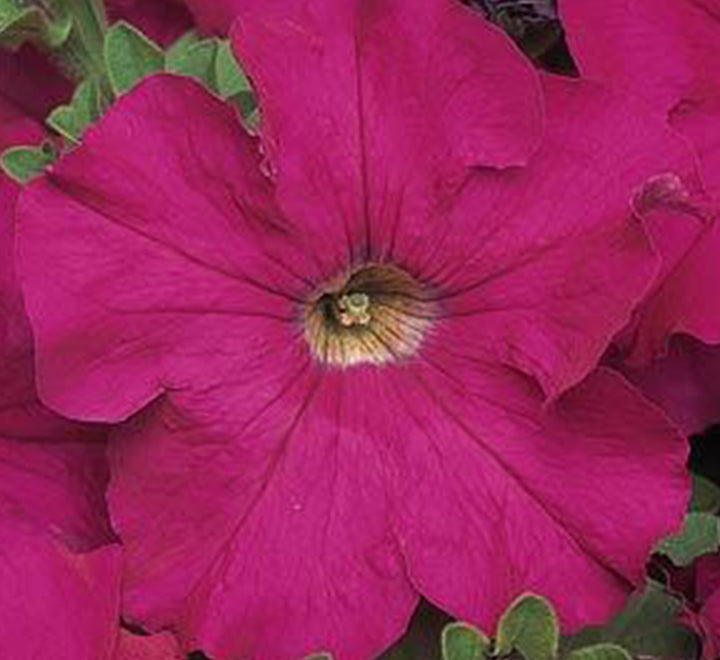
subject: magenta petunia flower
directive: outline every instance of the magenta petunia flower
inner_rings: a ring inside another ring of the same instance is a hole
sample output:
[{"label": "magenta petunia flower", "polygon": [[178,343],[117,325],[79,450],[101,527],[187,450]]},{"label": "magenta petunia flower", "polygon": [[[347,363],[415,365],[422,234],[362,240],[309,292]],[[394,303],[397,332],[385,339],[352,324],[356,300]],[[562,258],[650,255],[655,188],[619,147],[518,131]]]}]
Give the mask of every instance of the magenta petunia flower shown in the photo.
[{"label": "magenta petunia flower", "polygon": [[181,0],[107,0],[107,6],[108,16],[111,21],[123,19],[139,27],[147,36],[163,45],[167,45],[193,27],[192,18],[184,4]]},{"label": "magenta petunia flower", "polygon": [[572,54],[583,76],[604,81],[647,99],[663,114],[677,109],[680,101],[691,99],[696,102],[708,99],[708,91],[715,95],[709,80],[718,73],[707,66],[708,58],[716,52],[717,0],[610,0],[600,3],[591,3],[580,0],[559,0],[559,11]]},{"label": "magenta petunia flower", "polygon": [[[10,107],[20,116],[42,122],[54,107],[69,100],[72,94],[71,84],[48,57],[42,54],[30,45],[25,45],[17,52],[11,52],[0,49],[0,101],[3,113],[8,113]],[[0,134],[6,137],[7,133],[3,128]]]},{"label": "magenta petunia flower", "polygon": [[54,658],[58,660],[180,660],[184,657],[172,635],[136,636],[120,629],[119,611],[121,566],[120,546],[106,545],[87,552],[75,553],[49,535],[11,523],[0,513],[0,537],[3,547],[3,557],[0,563],[0,578],[4,587],[0,591],[0,643],[7,657],[28,658]]},{"label": "magenta petunia flower", "polygon": [[720,348],[706,345],[688,336],[679,335],[671,339],[665,356],[642,367],[631,367],[621,361],[617,364],[624,374],[650,398],[660,404],[663,408],[680,427],[686,435],[698,433],[720,420]]},{"label": "magenta petunia flower", "polygon": [[[13,212],[19,187],[0,173],[0,541],[3,549],[0,558],[0,647],[7,658],[56,658],[60,660],[110,660],[118,630],[119,580],[118,548],[107,545],[113,539],[103,498],[108,478],[103,429],[70,422],[47,410],[38,400],[34,385],[32,339],[13,265]],[[40,139],[43,133],[39,125],[0,95],[0,149]]]},{"label": "magenta petunia flower", "polygon": [[[32,518],[40,526],[55,529],[71,547],[93,547],[111,536],[105,512],[103,494],[108,475],[104,452],[105,430],[100,427],[73,423],[46,409],[37,398],[34,381],[32,337],[13,263],[14,234],[13,218],[19,187],[0,172],[0,313],[0,454],[3,471],[0,487],[1,507],[26,522]],[[0,150],[19,143],[36,141],[44,132],[34,121],[18,113],[15,107],[0,98]]]},{"label": "magenta petunia flower", "polygon": [[0,577],[3,587],[0,591],[0,642],[7,657],[28,658],[56,658],[60,660],[110,660],[113,655],[118,626],[117,620],[119,585],[118,546],[106,546],[84,554],[73,554],[61,543],[49,537],[11,528],[5,519],[0,524],[3,555],[0,564]]},{"label": "magenta petunia flower", "polygon": [[[704,186],[712,204],[701,213],[687,213],[688,209],[668,209],[648,225],[667,266],[639,320],[631,360],[636,364],[646,362],[663,349],[670,333],[687,333],[709,344],[720,343],[720,307],[714,294],[720,282],[720,231],[712,220],[720,195],[720,72],[706,64],[715,57],[720,36],[720,15],[712,9],[718,5],[714,0],[637,0],[632,3],[612,0],[600,3],[588,3],[581,0],[563,0],[560,8],[572,51],[582,74],[644,98],[678,130],[690,139],[700,158]],[[674,199],[689,192],[678,189]]]},{"label": "magenta petunia flower", "polygon": [[[214,33],[222,35],[227,35],[240,7],[242,6],[242,0],[184,0],[184,3],[192,13],[199,27],[202,31]],[[285,3],[286,7],[290,5],[290,0]]]},{"label": "magenta petunia flower", "polygon": [[[671,208],[659,209],[649,218],[648,227],[663,260],[663,269],[622,342],[627,353],[627,375],[673,414],[688,432],[696,432],[709,423],[720,420],[718,405],[708,406],[710,384],[720,376],[717,348],[696,346],[692,341],[675,340],[667,362],[643,368],[652,358],[664,355],[672,334],[688,335],[712,346],[720,344],[720,303],[715,294],[720,284],[720,229],[716,218],[720,194],[720,71],[707,64],[715,59],[720,41],[720,15],[715,0],[643,0],[590,3],[579,0],[562,0],[560,8],[571,50],[582,74],[644,98],[693,144],[699,156],[706,198],[697,209],[697,196],[679,188],[667,200]],[[710,360],[699,368],[707,378],[698,381],[698,352],[705,352]]]},{"label": "magenta petunia flower", "polygon": [[695,631],[701,640],[702,646],[701,660],[716,660],[720,655],[720,554],[709,554],[697,558],[690,566],[680,568],[664,562],[656,565],[664,574],[670,590],[683,604],[680,620]]},{"label": "magenta petunia flower", "polygon": [[720,403],[713,384],[720,380],[720,309],[715,302],[715,292],[720,284],[720,225],[712,214],[717,202],[713,201],[705,214],[676,212],[662,209],[647,216],[647,227],[662,258],[662,267],[646,298],[636,311],[634,320],[618,339],[620,359],[615,363],[630,380],[667,411],[687,434],[695,433],[720,420]]},{"label": "magenta petunia flower", "polygon": [[200,648],[213,658],[291,658],[326,649],[339,658],[372,658],[401,635],[420,593],[452,614],[490,628],[512,598],[529,589],[552,598],[567,630],[609,616],[643,575],[644,558],[657,539],[677,527],[686,505],[685,445],[659,412],[613,373],[594,366],[649,285],[658,264],[630,205],[636,190],[650,177],[688,167],[685,144],[631,100],[583,83],[543,77],[545,128],[540,148],[538,77],[502,35],[458,4],[436,0],[382,3],[305,3],[303,11],[277,13],[247,1],[233,41],[260,94],[262,153],[228,108],[191,81],[160,75],[125,95],[85,137],[82,145],[26,191],[21,206],[20,267],[37,342],[38,386],[45,401],[63,414],[86,420],[124,423],[111,446],[110,508],[125,550],[124,615],[150,629],[178,630],[187,650]]}]

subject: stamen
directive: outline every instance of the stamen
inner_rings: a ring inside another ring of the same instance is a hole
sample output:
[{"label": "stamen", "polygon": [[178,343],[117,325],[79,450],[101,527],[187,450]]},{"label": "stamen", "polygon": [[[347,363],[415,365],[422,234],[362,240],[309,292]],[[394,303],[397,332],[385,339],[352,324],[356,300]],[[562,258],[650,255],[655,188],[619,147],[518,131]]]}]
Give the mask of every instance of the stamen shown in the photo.
[{"label": "stamen", "polygon": [[340,323],[345,327],[349,327],[356,324],[362,325],[366,325],[370,322],[371,318],[369,311],[370,305],[370,298],[366,293],[357,293],[346,294],[341,297],[338,302],[339,314]]}]

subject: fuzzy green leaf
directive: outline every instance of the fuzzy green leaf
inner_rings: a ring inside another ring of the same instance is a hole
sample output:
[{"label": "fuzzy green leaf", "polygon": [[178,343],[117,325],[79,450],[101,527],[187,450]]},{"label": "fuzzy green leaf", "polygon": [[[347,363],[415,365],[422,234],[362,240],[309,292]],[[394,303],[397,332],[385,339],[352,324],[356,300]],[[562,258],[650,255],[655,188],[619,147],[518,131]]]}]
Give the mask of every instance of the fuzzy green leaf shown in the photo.
[{"label": "fuzzy green leaf", "polygon": [[215,63],[218,50],[218,39],[206,39],[192,44],[183,49],[166,53],[166,71],[194,78],[201,82],[213,91],[216,87],[215,80]]},{"label": "fuzzy green leaf", "polygon": [[46,121],[48,125],[73,143],[78,143],[85,129],[93,123],[101,116],[103,111],[101,94],[97,82],[90,80],[86,80],[78,86],[69,105],[60,106],[53,110]]},{"label": "fuzzy green leaf", "polygon": [[78,40],[82,42],[84,48],[92,59],[98,64],[102,62],[104,50],[104,45],[107,28],[107,19],[103,0],[56,0],[73,19],[74,23],[74,31]]},{"label": "fuzzy green leaf", "polygon": [[227,99],[227,101],[235,106],[247,124],[254,128],[256,127],[259,119],[259,114],[255,97],[253,93],[249,92],[243,92]]},{"label": "fuzzy green leaf", "polygon": [[66,14],[53,19],[40,7],[32,6],[20,8],[6,2],[0,5],[0,45],[14,51],[27,41],[52,49],[59,47],[67,40],[73,25],[71,17]]},{"label": "fuzzy green leaf", "polygon": [[693,485],[692,496],[689,508],[691,512],[717,513],[720,509],[720,488],[713,482],[699,475],[692,474]]},{"label": "fuzzy green leaf", "polygon": [[113,90],[118,95],[125,93],[144,78],[155,73],[160,72],[164,69],[164,55],[160,48],[133,26],[123,21],[115,23],[108,31],[105,40],[104,50],[108,76]]},{"label": "fuzzy green leaf", "polygon": [[195,30],[190,30],[178,38],[166,49],[165,54],[166,62],[182,56],[186,51],[201,40],[201,38]]},{"label": "fuzzy green leaf", "polygon": [[80,142],[82,130],[77,121],[75,113],[72,107],[66,105],[55,108],[46,119],[47,125],[71,142],[76,144]]},{"label": "fuzzy green leaf", "polygon": [[619,645],[603,643],[583,648],[572,652],[567,658],[567,660],[632,660],[632,656]]},{"label": "fuzzy green leaf", "polygon": [[216,90],[221,97],[227,99],[244,92],[251,92],[251,88],[248,80],[235,59],[228,40],[219,41],[215,65]]},{"label": "fuzzy green leaf", "polygon": [[7,175],[18,183],[25,184],[43,173],[44,169],[55,160],[55,155],[50,142],[40,146],[20,146],[7,149],[0,158],[0,164]]},{"label": "fuzzy green leaf", "polygon": [[468,624],[457,622],[446,625],[442,632],[441,643],[443,660],[483,660],[490,647],[490,640],[478,629]]},{"label": "fuzzy green leaf", "polygon": [[708,513],[690,513],[685,518],[682,530],[677,534],[663,540],[658,547],[657,551],[668,556],[673,563],[678,566],[687,566],[700,556],[717,551],[720,546],[720,528],[717,517]]},{"label": "fuzzy green leaf", "polygon": [[525,594],[516,599],[502,616],[499,623],[496,635],[495,654],[500,655],[508,655],[514,650],[518,651],[527,660],[551,660],[556,658],[559,640],[559,626],[555,612],[547,600],[539,596],[531,594]]}]

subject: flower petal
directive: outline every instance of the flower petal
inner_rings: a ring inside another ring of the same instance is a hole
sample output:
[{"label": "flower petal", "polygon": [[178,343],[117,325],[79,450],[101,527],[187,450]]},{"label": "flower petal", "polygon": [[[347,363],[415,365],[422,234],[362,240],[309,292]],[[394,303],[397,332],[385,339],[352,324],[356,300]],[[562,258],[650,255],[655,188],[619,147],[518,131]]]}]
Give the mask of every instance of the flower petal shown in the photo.
[{"label": "flower petal", "polygon": [[217,660],[244,657],[296,658],[313,652],[329,651],[337,658],[375,657],[402,634],[418,598],[409,584],[389,527],[383,451],[365,435],[365,426],[375,424],[369,410],[378,402],[363,400],[362,393],[378,379],[375,371],[350,379],[341,371],[324,372],[306,367],[300,373],[286,372],[283,355],[266,362],[263,373],[252,364],[239,373],[235,385],[197,394],[175,392],[128,427],[113,445],[110,502],[113,520],[127,551],[125,614],[152,629],[170,626],[180,631],[187,651],[198,648]]},{"label": "flower petal", "polygon": [[140,28],[146,35],[160,44],[167,45],[187,31],[192,28],[192,18],[184,4],[178,0],[108,0],[106,4],[110,20],[125,20]]},{"label": "flower petal", "polygon": [[177,641],[169,632],[146,636],[136,635],[122,630],[119,637],[119,643],[113,660],[184,660],[187,656],[181,652]]},{"label": "flower petal", "polygon": [[53,658],[57,660],[111,660],[116,642],[120,578],[118,546],[107,546],[86,554],[77,555],[70,552],[61,544],[47,536],[28,534],[3,524],[0,531],[3,550],[0,562],[0,612],[0,645],[6,657],[23,658]]},{"label": "flower petal", "polygon": [[[52,435],[33,441],[4,437],[0,430],[0,516],[30,525],[36,530],[51,533],[76,551],[86,551],[108,542],[113,538],[105,510],[104,491],[107,481],[107,471],[104,442],[68,442]],[[66,421],[66,434],[73,427]]]},{"label": "flower petal", "polygon": [[[25,45],[16,53],[0,49],[0,105],[12,105],[20,113],[39,122],[43,122],[49,112],[56,106],[69,100],[72,94],[72,85],[50,60],[30,45]],[[6,129],[4,125],[0,133],[6,134]]]},{"label": "flower petal", "polygon": [[618,366],[623,374],[647,396],[659,404],[687,435],[699,433],[712,424],[720,422],[720,347],[712,347],[686,336],[675,336],[671,341],[666,355],[642,367],[632,367],[626,364]]},{"label": "flower petal", "polygon": [[184,0],[184,4],[190,9],[199,27],[202,31],[226,35],[229,31],[233,21],[238,13],[238,5],[242,4],[243,0]]},{"label": "flower petal", "polygon": [[279,201],[288,214],[306,223],[321,224],[335,234],[344,225],[354,260],[372,260],[377,241],[373,235],[400,213],[413,215],[449,196],[462,180],[467,165],[510,166],[524,163],[540,138],[541,112],[536,75],[505,36],[459,3],[442,0],[394,0],[385,3],[352,1],[335,3],[311,2],[301,3],[243,2],[232,36],[235,51],[254,82],[261,103],[261,137],[277,183]]},{"label": "flower petal", "polygon": [[[512,371],[493,370],[438,346],[426,357],[426,368],[416,370],[412,378],[397,378],[394,405],[405,435],[396,448],[404,479],[398,482],[398,531],[412,580],[424,596],[454,616],[492,630],[508,603],[526,590],[543,594],[557,607],[565,631],[608,619],[623,603],[633,584],[643,581],[645,560],[657,539],[679,527],[687,501],[688,486],[684,468],[686,446],[662,415],[611,371],[598,371],[547,409],[534,382]],[[568,591],[568,583],[582,586]]]},{"label": "flower petal", "polygon": [[695,95],[705,88],[712,67],[707,67],[707,63],[716,53],[719,16],[712,0],[610,0],[600,2],[587,2],[583,0],[561,0],[559,8],[569,46],[583,76],[603,81],[614,87],[619,87],[650,99],[660,112],[668,111],[682,99]]},{"label": "flower petal", "polygon": [[273,207],[269,184],[260,172],[256,145],[242,130],[232,110],[189,80],[159,75],[123,98],[84,138],[82,146],[24,194],[19,205],[19,266],[26,288],[26,301],[37,339],[38,389],[45,402],[67,415],[96,421],[118,421],[133,413],[168,387],[168,355],[181,355],[186,337],[202,335],[221,321],[227,333],[247,337],[250,324],[281,328],[289,338],[296,334],[298,291],[306,292],[307,280],[293,270],[297,263],[315,265],[313,254],[284,240],[294,231]]},{"label": "flower petal", "polygon": [[[564,0],[561,10],[571,48],[583,74],[649,99],[658,111],[668,114],[672,126],[690,139],[698,151],[707,188],[717,205],[720,195],[720,75],[716,67],[706,66],[716,53],[720,32],[720,12],[713,0],[636,0],[630,3],[619,0],[598,3]],[[639,313],[629,359],[636,367],[664,350],[668,337],[674,332],[685,332],[709,343],[720,342],[720,307],[706,291],[715,291],[720,277],[717,255],[717,228],[709,228],[686,255],[676,255],[677,247],[672,243],[680,225],[688,220],[669,213],[670,220],[653,220],[649,226],[665,261],[672,264]],[[690,225],[697,230],[697,219],[689,218]]]},{"label": "flower petal", "polygon": [[691,170],[695,160],[683,141],[647,113],[644,103],[609,93],[591,83],[545,78],[548,113],[546,134],[542,146],[527,167],[510,172],[477,171],[469,180],[450,215],[425,222],[405,218],[395,230],[392,256],[435,290],[441,317],[462,320],[460,328],[480,354],[500,360],[537,377],[548,395],[553,397],[582,379],[597,363],[612,338],[628,322],[632,309],[647,290],[659,264],[632,209],[633,196],[648,178],[666,172]]},{"label": "flower petal", "polygon": [[[655,241],[659,245],[664,264],[663,273],[637,312],[631,327],[626,330],[621,340],[627,354],[627,361],[631,367],[638,367],[648,363],[653,357],[662,356],[665,352],[668,340],[674,334],[688,334],[708,344],[720,344],[720,302],[716,302],[714,293],[720,285],[720,268],[717,261],[720,250],[720,217],[704,227],[695,219],[691,223],[692,237],[685,251],[677,256],[677,245],[683,245],[684,241],[679,239],[679,224],[688,225],[688,219],[668,214],[663,224],[658,217],[651,220],[651,232]],[[670,242],[675,242],[674,247],[667,247]]]}]

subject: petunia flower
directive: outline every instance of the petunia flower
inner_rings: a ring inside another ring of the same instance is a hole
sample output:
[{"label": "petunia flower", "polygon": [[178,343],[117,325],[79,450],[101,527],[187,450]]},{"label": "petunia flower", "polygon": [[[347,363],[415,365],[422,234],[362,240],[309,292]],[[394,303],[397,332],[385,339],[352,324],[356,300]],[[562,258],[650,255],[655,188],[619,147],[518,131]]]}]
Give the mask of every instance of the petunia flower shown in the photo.
[{"label": "petunia flower", "polygon": [[[686,377],[695,371],[698,353],[702,350],[709,358],[702,370],[706,375],[714,365],[711,381],[720,377],[720,314],[720,305],[715,294],[720,283],[720,229],[716,218],[720,195],[720,72],[708,64],[717,56],[720,39],[720,17],[715,0],[635,0],[631,4],[620,0],[591,3],[580,0],[561,0],[560,9],[572,53],[582,75],[646,99],[659,114],[668,118],[672,126],[690,140],[699,156],[706,199],[700,202],[703,211],[673,208],[657,209],[647,224],[665,265],[633,323],[632,333],[626,333],[623,342],[627,357],[626,374],[670,411],[688,432],[698,432],[707,424],[720,420],[720,408],[716,404],[714,414],[703,403],[708,381]],[[672,335],[687,335],[690,339],[674,339],[668,359],[642,369],[652,358],[664,356]],[[673,381],[681,370],[685,378],[679,383]],[[693,343],[692,337],[707,345],[704,349]]]},{"label": "petunia flower", "polygon": [[[566,631],[611,615],[642,577],[646,555],[658,538],[677,527],[686,505],[685,446],[663,415],[614,373],[594,366],[652,280],[658,263],[630,206],[635,191],[650,177],[687,166],[686,145],[633,101],[575,81],[539,78],[502,35],[460,5],[440,0],[308,4],[292,14],[247,1],[232,39],[260,94],[262,150],[238,123],[234,112],[190,81],[162,75],[149,80],[121,99],[70,154],[24,194],[20,210],[19,263],[37,343],[38,386],[44,401],[62,414],[88,421],[125,422],[111,443],[110,516],[126,550],[123,616],[152,630],[174,629],[188,650],[199,648],[213,658],[294,658],[325,649],[341,659],[374,657],[402,634],[420,593],[454,616],[491,628],[512,598],[527,590],[542,593],[556,604]],[[538,81],[544,90],[546,126],[540,148]]]},{"label": "petunia flower", "polygon": [[690,566],[678,567],[656,556],[651,560],[654,570],[661,573],[670,590],[683,604],[680,620],[695,631],[700,638],[702,645],[701,660],[716,660],[720,653],[720,554],[715,553],[699,557]]},{"label": "petunia flower", "polygon": [[[11,107],[17,116],[41,123],[54,107],[68,100],[72,94],[72,87],[66,77],[60,73],[51,60],[39,52],[33,46],[25,45],[17,52],[11,52],[0,49],[0,101],[3,113],[8,113]],[[3,129],[2,134],[8,133]]]},{"label": "petunia flower", "polygon": [[[38,400],[34,387],[32,341],[12,263],[13,211],[19,187],[0,173],[0,397],[0,584],[0,646],[5,657],[65,660],[174,660],[181,657],[175,641],[168,635],[138,638],[120,632],[120,550],[108,521],[104,497],[108,477],[105,453],[105,429],[71,422],[47,410]],[[43,132],[30,118],[19,116],[16,108],[0,100],[0,148],[37,139]]]},{"label": "petunia flower", "polygon": [[66,660],[179,660],[184,657],[173,637],[167,633],[149,636],[134,635],[120,629],[119,608],[121,568],[121,554],[119,545],[105,545],[86,552],[76,553],[48,534],[10,524],[4,516],[0,516],[0,538],[3,548],[0,575],[3,587],[0,591],[0,643],[6,657]]},{"label": "petunia flower", "polygon": [[708,100],[708,92],[712,92],[710,81],[714,74],[711,67],[707,67],[707,57],[716,47],[713,35],[717,23],[716,0],[611,0],[600,3],[589,3],[582,0],[559,0],[558,7],[572,54],[583,76],[603,81],[645,98],[663,115],[678,108],[679,102]]},{"label": "petunia flower", "polygon": [[6,657],[29,658],[56,658],[60,660],[110,660],[115,645],[119,591],[118,546],[106,546],[84,554],[74,554],[61,543],[48,536],[11,529],[4,519],[0,524],[0,537],[3,548],[0,572],[3,587],[0,591],[0,641]]},{"label": "petunia flower", "polygon": [[[239,10],[242,6],[242,0],[184,0],[184,3],[192,13],[199,28],[203,31],[223,35],[227,35],[233,22],[236,17]],[[286,8],[292,4],[289,0],[285,3]]]},{"label": "petunia flower", "polygon": [[128,21],[137,26],[150,38],[163,45],[167,45],[193,27],[192,17],[181,0],[107,0],[108,17],[111,21],[121,19]]},{"label": "petunia flower", "polygon": [[665,356],[641,367],[632,367],[620,361],[615,363],[632,382],[654,401],[658,402],[687,435],[699,433],[711,425],[720,421],[720,380],[717,376],[720,372],[720,351],[717,347],[709,346],[688,336],[678,335],[671,339]]},{"label": "petunia flower", "polygon": [[[44,407],[38,400],[34,384],[32,338],[13,264],[14,209],[19,189],[18,185],[0,173],[0,542],[2,549],[0,560],[0,647],[5,658],[55,658],[59,660],[108,660],[115,647],[119,621],[119,578],[118,549],[108,544],[113,540],[105,506],[104,493],[108,477],[103,428],[67,421]],[[0,99],[0,149],[41,139],[44,133],[39,124],[3,95]]]}]

